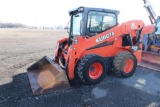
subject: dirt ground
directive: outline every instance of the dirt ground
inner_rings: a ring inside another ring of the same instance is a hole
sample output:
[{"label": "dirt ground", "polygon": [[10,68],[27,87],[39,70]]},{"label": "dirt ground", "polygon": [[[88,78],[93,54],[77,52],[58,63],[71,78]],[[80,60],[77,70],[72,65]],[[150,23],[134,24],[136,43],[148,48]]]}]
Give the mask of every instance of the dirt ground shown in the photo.
[{"label": "dirt ground", "polygon": [[100,83],[96,85],[92,85],[90,86],[81,84],[71,88],[71,89],[65,91],[47,94],[37,96],[33,96],[30,87],[26,72],[27,67],[28,67],[39,59],[45,56],[49,56],[53,59],[56,41],[61,38],[69,36],[66,31],[49,29],[0,29],[0,107],[45,107],[43,106],[50,107],[121,107],[160,107],[160,72],[157,72],[142,68],[138,67],[135,74],[129,78],[117,78],[114,74],[110,74]]},{"label": "dirt ground", "polygon": [[9,82],[12,81],[12,77],[20,73],[23,73],[30,64],[46,55],[53,58],[54,54],[55,47],[56,43],[57,40],[66,36],[67,38],[67,34],[66,31],[51,30],[35,29],[0,29],[0,73],[0,84],[4,84]]}]

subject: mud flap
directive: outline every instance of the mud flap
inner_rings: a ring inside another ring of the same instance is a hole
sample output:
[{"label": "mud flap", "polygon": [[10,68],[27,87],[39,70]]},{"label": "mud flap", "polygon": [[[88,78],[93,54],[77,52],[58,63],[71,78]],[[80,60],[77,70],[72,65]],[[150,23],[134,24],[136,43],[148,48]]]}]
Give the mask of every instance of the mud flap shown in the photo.
[{"label": "mud flap", "polygon": [[64,70],[57,64],[51,59],[46,56],[44,56],[44,57],[34,64],[30,66],[27,70],[28,72],[28,76],[30,83],[33,94],[36,95],[47,93],[53,92],[66,90],[66,89],[70,88],[70,84],[69,84],[67,76]]},{"label": "mud flap", "polygon": [[139,63],[137,64],[140,66],[150,69],[157,71],[160,71],[160,54],[148,52],[142,52],[142,61]]}]

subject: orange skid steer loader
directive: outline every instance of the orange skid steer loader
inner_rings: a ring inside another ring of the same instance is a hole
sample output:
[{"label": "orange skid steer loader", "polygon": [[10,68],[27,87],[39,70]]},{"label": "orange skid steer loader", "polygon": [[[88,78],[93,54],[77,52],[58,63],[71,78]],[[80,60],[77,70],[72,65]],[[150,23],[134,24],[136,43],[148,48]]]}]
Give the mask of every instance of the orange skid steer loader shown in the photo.
[{"label": "orange skid steer loader", "polygon": [[71,81],[78,77],[79,77],[81,81],[87,84],[95,84],[99,82],[104,78],[108,71],[113,71],[117,76],[128,77],[132,76],[135,71],[137,66],[137,62],[141,61],[142,46],[141,41],[141,33],[143,30],[144,25],[143,21],[139,20],[134,20],[123,23],[120,26],[118,23],[118,17],[119,11],[115,10],[96,8],[80,7],[73,10],[69,11],[71,17],[70,24],[70,29],[68,29],[69,37],[61,39],[57,43],[55,54],[55,58],[53,60],[47,57],[44,57],[34,64],[27,69],[30,82],[33,94],[37,95],[54,91],[59,91],[67,89],[70,87],[69,81]]}]

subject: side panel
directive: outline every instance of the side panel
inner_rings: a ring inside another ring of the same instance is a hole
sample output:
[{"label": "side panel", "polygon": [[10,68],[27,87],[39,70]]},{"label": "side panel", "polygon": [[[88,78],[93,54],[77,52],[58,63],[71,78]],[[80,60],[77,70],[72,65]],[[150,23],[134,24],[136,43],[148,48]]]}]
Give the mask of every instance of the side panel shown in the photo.
[{"label": "side panel", "polygon": [[141,62],[142,50],[139,50],[133,53],[137,59],[137,62]]}]

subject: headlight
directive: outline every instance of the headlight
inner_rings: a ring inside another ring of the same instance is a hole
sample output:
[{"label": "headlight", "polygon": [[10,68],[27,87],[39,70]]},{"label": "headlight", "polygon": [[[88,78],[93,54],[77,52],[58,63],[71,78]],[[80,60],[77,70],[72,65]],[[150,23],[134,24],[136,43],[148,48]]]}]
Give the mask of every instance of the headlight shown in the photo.
[{"label": "headlight", "polygon": [[73,44],[78,44],[78,39],[79,38],[75,37],[73,39]]}]

